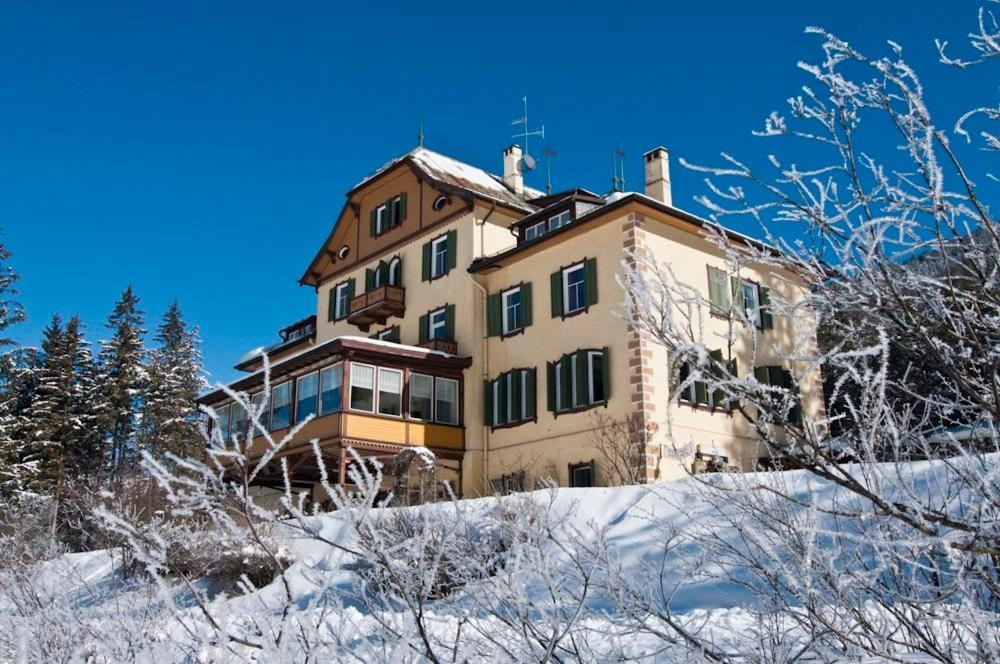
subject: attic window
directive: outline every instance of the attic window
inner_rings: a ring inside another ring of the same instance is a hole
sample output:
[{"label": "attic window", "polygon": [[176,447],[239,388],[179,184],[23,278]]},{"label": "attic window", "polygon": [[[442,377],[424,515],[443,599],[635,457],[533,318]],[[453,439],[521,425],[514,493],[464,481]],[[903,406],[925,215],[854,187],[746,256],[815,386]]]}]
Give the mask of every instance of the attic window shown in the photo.
[{"label": "attic window", "polygon": [[447,205],[449,201],[448,197],[444,195],[439,195],[433,202],[432,207],[434,211],[439,211],[443,209]]},{"label": "attic window", "polygon": [[338,259],[343,260],[349,255],[350,251],[350,246],[344,245],[338,250],[337,255]]}]

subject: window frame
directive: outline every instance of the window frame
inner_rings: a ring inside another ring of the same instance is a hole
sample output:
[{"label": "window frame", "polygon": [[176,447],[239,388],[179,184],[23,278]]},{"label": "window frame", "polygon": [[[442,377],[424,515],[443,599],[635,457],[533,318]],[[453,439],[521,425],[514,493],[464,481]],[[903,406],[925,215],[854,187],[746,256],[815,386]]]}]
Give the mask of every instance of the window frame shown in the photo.
[{"label": "window frame", "polygon": [[[547,232],[553,232],[558,229],[570,224],[573,220],[571,210],[567,209],[548,218],[545,223],[547,224]],[[565,221],[561,221],[558,225],[553,225],[556,220],[562,219],[565,215]]]},{"label": "window frame", "polygon": [[[274,431],[293,426],[294,404],[292,380],[288,379],[271,387],[271,396],[269,402],[269,414],[268,431]],[[275,427],[274,411],[276,402],[275,395],[278,388],[288,387],[288,419],[281,427]]]},{"label": "window frame", "polygon": [[[461,411],[461,406],[462,396],[460,383],[458,379],[441,376],[434,376],[434,422],[440,424],[450,426],[461,426],[462,422]],[[455,384],[454,422],[440,420],[438,404],[440,390],[439,389],[439,383],[448,382]]]},{"label": "window frame", "polygon": [[[335,294],[334,303],[335,301],[334,322],[342,320],[348,317],[350,313],[350,292],[349,294],[350,279],[339,283],[334,286]],[[344,311],[342,316],[340,311],[341,297],[341,289],[344,289]]]},{"label": "window frame", "polygon": [[[501,306],[501,337],[511,336],[525,331],[524,318],[524,307],[522,291],[522,285],[520,284],[500,292]],[[509,296],[518,295],[517,309],[518,327],[510,327],[507,301]]]},{"label": "window frame", "polygon": [[299,424],[301,421],[299,410],[299,405],[301,401],[299,397],[301,391],[300,387],[302,381],[312,376],[316,376],[316,387],[313,396],[314,404],[313,419],[319,418],[319,406],[320,382],[319,369],[295,377],[295,387],[293,392],[294,400],[293,424]]},{"label": "window frame", "polygon": [[[330,365],[319,369],[319,378],[317,394],[317,404],[318,412],[317,417],[343,412],[344,392],[344,362],[340,361]],[[334,410],[327,412],[323,408],[323,376],[336,371],[339,368],[340,378],[339,397],[339,402]]]},{"label": "window frame", "polygon": [[[561,269],[561,276],[563,295],[563,310],[562,317],[565,318],[588,310],[586,291],[586,261],[581,261],[577,263]],[[569,275],[579,272],[581,276],[579,284],[579,289],[581,302],[581,306],[575,309],[569,310],[569,294],[570,290]]]},{"label": "window frame", "polygon": [[[267,396],[262,388],[262,390],[255,393],[250,396],[250,406],[256,410],[260,404],[266,402],[267,404],[260,414],[260,426],[266,431],[270,431],[270,404],[267,401]],[[256,403],[259,398],[262,403]],[[248,412],[248,425],[250,418]],[[253,433],[250,437],[254,437]]]},{"label": "window frame", "polygon": [[[409,372],[408,377],[407,409],[406,412],[408,419],[419,422],[424,422],[433,423],[435,420],[435,401],[436,397],[435,392],[436,378],[434,375],[415,372]],[[427,378],[430,382],[430,395],[429,399],[430,405],[430,417],[426,419],[412,416],[414,392],[412,385],[414,378]]]},{"label": "window frame", "polygon": [[603,394],[601,399],[595,399],[595,387],[599,384],[602,391],[604,390],[604,375],[599,383],[595,380],[594,365],[594,360],[595,356],[600,358],[601,363],[602,373],[607,370],[604,354],[603,350],[587,350],[587,357],[588,406],[592,406],[607,403],[609,395]]},{"label": "window frame", "polygon": [[[216,422],[218,426],[222,440],[227,445],[230,439],[231,419],[231,410],[232,402],[228,402],[223,405],[221,405],[214,409],[216,414]],[[225,413],[224,419],[222,414]]]},{"label": "window frame", "polygon": [[[404,370],[391,367],[377,366],[375,381],[375,415],[397,419],[402,419],[404,416]],[[389,373],[398,374],[399,378],[399,391],[397,395],[399,400],[398,404],[399,410],[398,414],[385,413],[381,411],[382,401],[382,377],[383,373]]]},{"label": "window frame", "polygon": [[[547,220],[542,220],[524,227],[523,238],[525,242],[528,242],[536,240],[544,235],[548,232],[548,225]],[[542,229],[529,238],[529,233],[538,228]]]},{"label": "window frame", "polygon": [[[573,463],[569,464],[569,478],[569,488],[592,488],[597,486],[596,481],[596,464],[594,460],[585,462]],[[590,476],[590,484],[586,485],[578,485],[574,480],[576,472],[581,470],[585,470],[589,472]]]},{"label": "window frame", "polygon": [[[428,340],[447,340],[447,305],[433,310],[428,313],[427,324],[427,336]],[[440,337],[435,336],[434,332],[436,327],[435,318],[439,313],[441,317],[440,326],[443,335]]]},{"label": "window frame", "polygon": [[380,236],[388,230],[390,217],[389,212],[389,201],[376,206],[375,210],[376,222],[375,224],[376,236]]},{"label": "window frame", "polygon": [[[431,262],[429,275],[431,280],[443,277],[449,272],[448,264],[449,260],[448,253],[448,233],[431,240],[430,260]],[[437,270],[438,266],[438,246],[442,247],[440,254],[443,263],[440,271]]]},{"label": "window frame", "polygon": [[381,341],[388,341],[392,342],[391,339],[387,339],[383,338],[383,335],[387,335],[391,336],[396,331],[398,326],[392,326],[376,333],[376,340]]},{"label": "window frame", "polygon": [[401,282],[401,260],[399,256],[395,256],[388,262],[387,277],[387,285],[397,287],[399,287]]},{"label": "window frame", "polygon": [[[740,278],[740,293],[743,304],[743,314],[759,329],[763,329],[763,319],[760,300],[761,288],[760,284],[754,281]],[[748,287],[753,294],[754,304],[752,315],[750,308],[747,304],[747,298],[746,296]]]},{"label": "window frame", "polygon": [[[376,365],[352,362],[350,366],[349,378],[348,409],[356,412],[372,414],[376,414],[377,388],[377,369]],[[371,369],[371,388],[358,388],[361,389],[369,389],[372,391],[371,400],[372,407],[369,411],[362,408],[356,408],[354,404],[354,394],[356,371],[357,367],[362,367]]]}]

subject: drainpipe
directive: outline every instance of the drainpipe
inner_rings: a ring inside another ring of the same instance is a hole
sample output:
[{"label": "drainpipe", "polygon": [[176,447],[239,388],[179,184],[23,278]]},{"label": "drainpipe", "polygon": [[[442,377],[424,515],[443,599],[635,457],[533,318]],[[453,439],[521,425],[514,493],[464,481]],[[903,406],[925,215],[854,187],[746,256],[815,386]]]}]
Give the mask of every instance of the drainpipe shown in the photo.
[{"label": "drainpipe", "polygon": [[[480,291],[482,306],[482,325],[483,333],[482,346],[483,378],[481,384],[485,384],[489,377],[488,346],[487,311],[487,290],[475,278],[473,274],[466,272],[471,282]],[[483,430],[483,467],[482,471],[484,485],[483,494],[484,496],[489,486],[488,469],[489,447],[489,438],[490,430],[484,419]],[[496,202],[493,202],[492,206],[481,222],[474,222],[479,226],[480,236],[480,251],[485,257],[485,225],[496,209]]]}]

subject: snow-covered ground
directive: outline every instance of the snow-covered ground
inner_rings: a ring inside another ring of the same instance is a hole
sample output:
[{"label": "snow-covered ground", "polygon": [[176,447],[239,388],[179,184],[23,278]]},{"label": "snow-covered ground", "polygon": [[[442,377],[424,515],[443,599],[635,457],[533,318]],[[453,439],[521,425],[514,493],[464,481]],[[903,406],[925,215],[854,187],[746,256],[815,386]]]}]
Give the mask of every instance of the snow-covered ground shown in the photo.
[{"label": "snow-covered ground", "polygon": [[[654,609],[669,609],[671,618],[684,628],[708,637],[718,651],[740,657],[748,634],[783,634],[780,648],[792,653],[801,637],[787,615],[776,620],[788,624],[764,625],[753,595],[729,562],[705,558],[701,542],[730,542],[735,548],[746,535],[699,481],[690,479],[648,486],[544,490],[517,496],[460,501],[416,509],[437,510],[438,523],[456,523],[485,530],[496,526],[498,507],[523,513],[530,502],[538,510],[533,521],[553,536],[539,556],[510,561],[497,578],[470,583],[445,599],[430,599],[422,609],[421,619],[438,642],[468,644],[475,660],[489,652],[494,662],[542,657],[544,648],[525,635],[525,644],[506,646],[502,639],[518,640],[516,621],[495,610],[498,603],[510,606],[510,616],[523,613],[542,626],[575,619],[573,648],[599,659],[652,661],[701,660],[658,633],[655,624],[641,630],[627,609],[641,599]],[[205,601],[211,622],[195,600],[197,593],[210,590],[207,583],[158,587],[138,577],[122,580],[117,554],[105,551],[67,555],[43,565],[35,574],[39,606],[57,607],[29,625],[16,609],[8,589],[0,590],[0,629],[25,635],[18,643],[22,655],[36,647],[38,620],[65,621],[62,634],[81,658],[90,655],[103,662],[110,657],[107,646],[95,646],[94,634],[120,632],[123,642],[145,634],[137,643],[120,643],[115,655],[169,661],[197,658],[206,661],[288,661],[356,658],[367,661],[420,661],[422,645],[407,636],[394,641],[384,635],[415,633],[412,606],[378,604],[359,581],[355,557],[343,550],[361,548],[356,530],[341,512],[312,517],[306,530],[291,527],[283,534],[294,561],[284,578],[254,592],[216,595]],[[706,477],[708,482],[724,485],[752,481],[780,488],[802,500],[804,509],[841,506],[842,491],[799,470],[790,473]],[[932,489],[942,468],[934,462],[912,463],[908,471],[917,485]],[[216,639],[220,631],[267,647],[262,650]],[[281,628],[293,634],[277,644],[271,639]],[[501,581],[508,596],[489,584]],[[462,657],[462,645],[450,655]]]}]

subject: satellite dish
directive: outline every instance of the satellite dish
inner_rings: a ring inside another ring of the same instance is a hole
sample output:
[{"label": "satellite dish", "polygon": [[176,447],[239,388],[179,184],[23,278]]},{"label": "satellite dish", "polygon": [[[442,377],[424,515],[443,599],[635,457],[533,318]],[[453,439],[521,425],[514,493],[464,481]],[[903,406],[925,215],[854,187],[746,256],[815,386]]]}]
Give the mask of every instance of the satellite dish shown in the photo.
[{"label": "satellite dish", "polygon": [[531,155],[525,154],[520,161],[520,166],[522,172],[526,170],[530,171],[535,169],[537,165],[535,160]]}]

